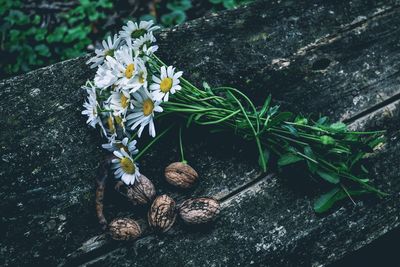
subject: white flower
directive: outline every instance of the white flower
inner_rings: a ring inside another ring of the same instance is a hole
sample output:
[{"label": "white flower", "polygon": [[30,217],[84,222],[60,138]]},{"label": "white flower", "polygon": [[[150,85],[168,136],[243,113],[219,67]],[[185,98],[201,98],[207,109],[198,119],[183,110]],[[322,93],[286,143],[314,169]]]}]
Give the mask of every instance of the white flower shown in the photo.
[{"label": "white flower", "polygon": [[160,101],[162,100],[166,102],[169,98],[169,93],[173,94],[177,91],[181,89],[180,82],[179,78],[182,76],[183,72],[181,71],[175,73],[175,68],[171,66],[170,65],[167,69],[164,65],[161,68],[161,74],[160,78],[153,76],[152,80],[156,83],[151,84],[150,87],[150,91],[151,89],[155,100]]},{"label": "white flower", "polygon": [[107,56],[111,56],[112,57],[114,56],[114,52],[118,49],[121,39],[119,38],[117,34],[115,34],[112,40],[110,35],[109,37],[108,35],[107,41],[103,40],[102,44],[103,48],[101,49],[96,49],[95,52],[96,55],[88,60],[85,64],[91,64],[90,68],[94,68],[102,64]]},{"label": "white flower", "polygon": [[113,164],[111,168],[116,171],[114,173],[117,179],[121,178],[121,179],[125,184],[130,185],[134,184],[136,179],[140,176],[139,168],[138,167],[135,163],[130,155],[122,148],[121,147],[120,151],[114,151],[113,153],[117,158],[112,160]]},{"label": "white flower", "polygon": [[158,101],[154,101],[152,95],[144,88],[133,94],[133,98],[132,103],[134,106],[133,112],[126,117],[127,122],[127,126],[133,130],[140,125],[138,132],[138,136],[140,137],[143,130],[145,126],[149,125],[149,134],[154,138],[156,134],[153,118],[154,118],[154,112],[162,112],[163,110],[161,106],[159,106],[160,102]]},{"label": "white flower", "polygon": [[101,78],[99,76],[99,80],[105,80],[105,83],[112,81],[115,88],[118,91],[122,89],[129,89],[131,93],[137,91],[143,84],[139,84],[140,78],[138,75],[139,74],[139,70],[145,68],[144,63],[142,59],[138,57],[134,57],[132,54],[132,51],[129,47],[125,46],[123,48],[115,52],[115,58],[107,56],[105,65],[109,68],[110,72],[105,72],[104,74],[106,77],[109,73],[114,76],[112,80],[107,77]]},{"label": "white flower", "polygon": [[137,39],[143,36],[147,33],[149,33],[160,28],[159,26],[154,25],[153,21],[149,20],[151,21],[140,21],[139,25],[137,22],[128,21],[126,25],[122,27],[123,30],[119,32],[122,39],[123,38],[124,39],[127,45],[131,45],[133,40]]},{"label": "white flower", "polygon": [[105,89],[113,85],[117,82],[118,78],[118,71],[114,69],[110,63],[111,62],[105,61],[105,64],[99,66],[96,73],[94,80],[95,85],[99,88]]},{"label": "white flower", "polygon": [[137,141],[135,140],[129,141],[129,139],[130,138],[126,137],[121,140],[117,140],[114,138],[113,137],[110,141],[109,139],[109,143],[105,144],[102,145],[103,148],[111,152],[117,151],[121,149],[121,148],[125,150],[124,151],[133,155],[137,154],[139,151],[136,147]]},{"label": "white flower", "polygon": [[98,111],[98,103],[96,97],[96,89],[93,87],[83,86],[82,88],[87,91],[87,99],[83,106],[86,109],[82,111],[83,116],[84,115],[88,115],[88,120],[85,122],[88,124],[94,128],[95,128],[96,124],[100,122],[101,122]]},{"label": "white flower", "polygon": [[96,88],[91,82],[87,82],[85,86],[82,86],[83,89],[86,90],[87,94],[88,94],[87,99],[83,106],[86,109],[81,112],[82,115],[84,115],[88,116],[86,123],[94,128],[95,128],[97,124],[99,124],[105,135],[106,131],[102,123],[101,119],[99,115],[99,104],[97,100],[96,92]]},{"label": "white flower", "polygon": [[142,54],[149,56],[154,53],[158,50],[158,45],[151,45],[156,42],[156,38],[154,36],[152,32],[151,32],[144,35],[133,41],[133,43],[132,47],[135,52],[135,55],[139,56],[140,55],[144,55]]},{"label": "white flower", "polygon": [[109,99],[109,105],[110,107],[113,111],[113,115],[116,116],[121,116],[125,117],[126,113],[128,109],[131,105],[131,102],[130,97],[131,99],[130,93],[124,90],[119,91],[121,92],[115,91],[117,92],[112,92],[111,95]]},{"label": "white flower", "polygon": [[137,74],[132,78],[130,82],[125,85],[125,88],[131,90],[128,92],[132,93],[136,92],[138,90],[143,87],[143,88],[147,88],[148,84],[147,80],[148,74],[147,69],[144,62],[141,58],[137,58],[137,64],[136,66],[137,70]]}]

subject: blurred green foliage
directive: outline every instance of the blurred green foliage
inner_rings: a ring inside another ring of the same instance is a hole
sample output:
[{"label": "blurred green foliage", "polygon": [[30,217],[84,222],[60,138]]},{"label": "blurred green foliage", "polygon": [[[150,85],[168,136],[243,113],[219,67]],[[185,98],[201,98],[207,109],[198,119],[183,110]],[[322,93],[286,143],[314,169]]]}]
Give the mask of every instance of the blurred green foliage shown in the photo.
[{"label": "blurred green foliage", "polygon": [[225,8],[227,9],[231,9],[236,7],[240,5],[246,4],[251,2],[255,0],[210,0],[208,1],[215,5],[221,5]]},{"label": "blurred green foliage", "polygon": [[[43,6],[38,2],[15,0],[0,0],[0,58],[0,78],[24,72],[62,60],[76,57],[88,52],[87,47],[97,41],[101,41],[111,29],[104,27],[105,22],[110,22],[109,18],[116,16],[111,23],[116,27],[111,31],[117,31],[123,22],[131,19],[129,11],[130,7],[128,1],[97,0],[81,0],[56,2],[52,1],[42,2],[53,7]],[[141,7],[140,12],[133,15],[140,19],[147,20],[151,19],[165,27],[169,27],[200,16],[210,11],[216,11],[224,9],[231,9],[243,4],[251,2],[254,0],[210,0],[206,1],[186,0],[167,0],[163,1],[154,1],[154,11],[147,10],[149,1]]]},{"label": "blurred green foliage", "polygon": [[[47,17],[36,10],[28,7],[18,0],[0,0],[0,31],[1,49],[0,76],[7,76],[11,74],[28,71],[37,67],[53,63],[62,60],[75,57],[84,54],[88,45],[92,43],[90,35],[93,31],[93,25],[101,23],[106,17],[106,11],[113,8],[112,0],[79,0],[76,5],[65,11],[54,14],[47,14]],[[51,19],[56,22],[51,23]]]},{"label": "blurred green foliage", "polygon": [[[187,20],[188,15],[187,14],[189,10],[193,7],[191,0],[168,0],[166,6],[167,12],[161,15],[161,21],[164,26],[171,26],[179,24]],[[215,11],[223,9],[232,9],[238,6],[255,1],[253,0],[208,0],[210,10]]]}]

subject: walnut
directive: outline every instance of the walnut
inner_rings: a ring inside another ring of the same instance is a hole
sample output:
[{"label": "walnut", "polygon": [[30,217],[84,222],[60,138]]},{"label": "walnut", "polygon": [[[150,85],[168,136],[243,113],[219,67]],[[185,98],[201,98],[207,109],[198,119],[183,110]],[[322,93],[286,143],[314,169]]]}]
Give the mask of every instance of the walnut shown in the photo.
[{"label": "walnut", "polygon": [[166,167],[165,171],[165,175],[167,182],[175,186],[186,189],[192,187],[198,179],[198,175],[196,171],[189,165],[185,163],[181,162],[175,162]]},{"label": "walnut", "polygon": [[192,224],[201,224],[210,222],[214,220],[220,211],[220,205],[218,201],[212,198],[196,198],[192,199],[188,199],[181,204],[179,209],[179,213],[182,219],[185,223]]},{"label": "walnut", "polygon": [[135,205],[142,204],[146,204],[150,203],[153,199],[155,195],[155,188],[153,184],[146,176],[142,175],[140,175],[140,177],[136,179],[135,183],[133,185],[129,186],[128,186],[122,182],[117,184],[115,188],[119,193],[125,196]]},{"label": "walnut", "polygon": [[156,198],[150,208],[148,215],[148,222],[151,227],[156,231],[161,232],[165,232],[169,230],[175,222],[176,216],[176,211],[175,209],[176,205],[174,200],[170,197],[166,195],[161,195]]},{"label": "walnut", "polygon": [[133,240],[138,238],[142,233],[142,231],[139,225],[135,220],[128,218],[117,218],[119,219],[114,219],[109,225],[109,232],[111,236],[114,240]]}]

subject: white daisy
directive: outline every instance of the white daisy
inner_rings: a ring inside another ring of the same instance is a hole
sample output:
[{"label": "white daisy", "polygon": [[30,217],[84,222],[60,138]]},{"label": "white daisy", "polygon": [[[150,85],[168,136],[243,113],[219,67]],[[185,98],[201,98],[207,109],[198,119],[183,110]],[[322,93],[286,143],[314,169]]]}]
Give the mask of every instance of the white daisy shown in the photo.
[{"label": "white daisy", "polygon": [[101,49],[96,49],[95,52],[96,55],[88,60],[85,64],[91,64],[89,67],[94,68],[102,64],[107,56],[111,56],[112,57],[114,56],[114,52],[118,49],[121,39],[119,38],[117,34],[115,34],[112,40],[110,35],[109,37],[108,35],[107,41],[103,39],[102,44],[103,48]]},{"label": "white daisy", "polygon": [[86,86],[81,87],[86,90],[88,95],[86,101],[83,106],[86,109],[82,111],[82,115],[87,115],[89,119],[85,122],[88,124],[94,128],[95,128],[96,124],[100,122],[101,122],[99,115],[98,108],[98,103],[96,97],[96,93],[95,88]]},{"label": "white daisy", "polygon": [[154,101],[152,95],[144,88],[133,94],[133,98],[132,103],[134,106],[133,112],[126,117],[127,122],[127,126],[133,130],[140,125],[138,132],[138,136],[140,137],[143,130],[145,126],[149,125],[149,134],[154,138],[156,134],[153,118],[154,118],[154,112],[162,112],[163,110],[161,106],[159,106],[160,102],[158,101]]},{"label": "white daisy", "polygon": [[107,56],[106,60],[111,69],[115,79],[114,85],[116,86],[116,90],[124,89],[128,89],[133,92],[141,88],[137,86],[137,81],[138,81],[137,77],[139,67],[138,66],[143,61],[138,57],[134,57],[132,54],[132,50],[126,46],[125,47],[115,52],[115,58]]},{"label": "white daisy", "polygon": [[183,72],[179,71],[175,73],[175,68],[171,66],[166,67],[162,65],[161,70],[161,74],[160,78],[153,75],[152,79],[156,83],[150,84],[150,91],[151,89],[155,100],[160,101],[162,100],[166,102],[169,98],[169,93],[173,94],[177,91],[181,89],[180,82],[179,78],[182,76]]},{"label": "white daisy", "polygon": [[137,141],[135,140],[129,141],[129,139],[130,138],[126,137],[121,140],[117,140],[114,138],[108,141],[110,142],[102,145],[103,148],[111,152],[117,151],[121,149],[121,148],[125,150],[124,151],[133,155],[137,154],[139,151],[136,147]]},{"label": "white daisy", "polygon": [[124,183],[128,185],[132,185],[134,184],[136,179],[140,176],[139,168],[138,167],[135,163],[130,155],[122,148],[121,147],[120,151],[114,151],[113,153],[117,158],[112,160],[113,164],[111,168],[116,171],[114,173],[116,177],[116,178],[121,179]]},{"label": "white daisy", "polygon": [[116,91],[111,93],[111,95],[109,98],[109,105],[110,107],[113,111],[113,115],[116,116],[120,116],[125,117],[125,115],[128,109],[131,105],[131,102],[130,97],[131,99],[130,93],[125,90],[121,90],[120,92]]},{"label": "white daisy", "polygon": [[159,26],[154,25],[153,21],[149,20],[151,21],[140,21],[139,25],[137,22],[128,21],[126,25],[122,27],[123,30],[119,32],[121,37],[125,40],[126,44],[131,45],[133,40],[137,39],[143,36],[147,33],[152,32],[160,28]]},{"label": "white daisy", "polygon": [[136,64],[137,70],[137,75],[136,75],[132,78],[130,82],[125,85],[125,89],[129,89],[130,94],[135,92],[141,88],[147,88],[148,84],[147,80],[148,74],[147,69],[144,62],[141,58],[137,58],[137,66]]},{"label": "white daisy", "polygon": [[86,123],[94,128],[95,128],[98,123],[99,125],[103,131],[104,134],[106,134],[106,131],[101,120],[99,112],[99,104],[97,100],[96,89],[96,88],[92,83],[88,81],[85,86],[82,86],[83,89],[86,90],[87,94],[88,94],[87,99],[83,106],[86,109],[81,112],[81,114],[88,116]]},{"label": "white daisy", "polygon": [[151,32],[144,35],[133,41],[132,49],[135,51],[135,55],[139,56],[140,55],[144,55],[142,54],[149,56],[154,53],[158,50],[158,45],[151,45],[156,42],[156,38],[154,36],[152,32]]},{"label": "white daisy", "polygon": [[118,78],[118,70],[114,69],[112,65],[109,61],[105,61],[105,64],[99,66],[96,73],[94,80],[95,85],[100,88],[104,89],[109,87],[113,85],[117,82]]}]

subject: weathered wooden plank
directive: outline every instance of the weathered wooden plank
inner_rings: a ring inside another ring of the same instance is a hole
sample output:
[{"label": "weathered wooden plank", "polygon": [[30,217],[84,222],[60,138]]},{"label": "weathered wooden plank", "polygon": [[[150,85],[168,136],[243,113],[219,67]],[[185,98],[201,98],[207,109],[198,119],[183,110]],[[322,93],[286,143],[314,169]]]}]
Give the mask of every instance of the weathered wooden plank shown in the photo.
[{"label": "weathered wooden plank", "polygon": [[[221,217],[213,227],[208,230],[183,227],[175,227],[173,231],[164,236],[149,236],[133,244],[123,246],[83,265],[84,266],[108,266],[112,265],[127,266],[200,266],[204,265],[227,266],[251,265],[258,266],[324,266],[362,247],[400,225],[398,214],[400,207],[399,199],[400,193],[400,176],[398,168],[400,141],[397,136],[400,129],[400,101],[382,108],[372,114],[353,122],[353,127],[368,124],[370,128],[382,127],[382,124],[388,125],[388,143],[377,153],[367,160],[373,172],[374,182],[392,195],[383,199],[364,198],[357,201],[357,206],[353,206],[350,202],[344,203],[342,207],[337,207],[327,215],[321,216],[315,214],[311,208],[312,194],[299,194],[298,188],[289,187],[282,177],[270,176],[264,178],[251,187],[225,200],[222,204],[223,209]],[[159,253],[163,255],[154,257]]]},{"label": "weathered wooden plank", "polygon": [[[216,78],[212,85],[232,84],[241,88],[261,102],[267,94],[272,93],[275,99],[282,101],[284,107],[296,111],[328,114],[334,119],[347,119],[361,111],[397,94],[399,81],[399,49],[397,36],[399,31],[398,1],[356,1],[341,3],[334,1],[284,1],[277,5],[275,1],[260,1],[251,8],[222,13],[177,27],[171,32],[165,32],[160,35],[166,39],[160,44],[162,57],[181,66],[191,78],[201,84],[211,71]],[[194,51],[197,56],[192,57],[194,46],[189,44],[196,44]],[[177,53],[169,52],[172,45]],[[380,90],[383,83],[385,90]]]},{"label": "weathered wooden plank", "polygon": [[[6,126],[7,131],[2,131],[0,139],[2,149],[1,174],[3,182],[0,193],[5,201],[0,204],[2,229],[0,263],[10,264],[37,263],[46,262],[52,264],[62,262],[65,256],[98,232],[93,207],[93,177],[101,156],[97,133],[87,131],[79,111],[83,100],[79,87],[85,79],[94,75],[84,66],[82,58],[33,72],[22,78],[15,78],[1,82],[0,99],[1,124]],[[295,57],[297,62],[301,62],[302,51],[313,51],[342,38],[353,36],[360,23],[353,21],[363,15],[366,21],[373,19],[393,19],[392,13],[398,11],[392,6],[396,1],[381,3],[377,1],[354,1],[350,4],[335,5],[331,2],[303,2],[278,4],[268,1],[262,1],[249,7],[198,20],[161,34],[162,57],[184,69],[191,78],[199,82],[206,80],[213,84],[233,83],[244,86],[243,81],[250,81],[244,89],[257,88],[257,94],[263,95],[264,85],[289,107],[289,103],[294,104],[295,109],[316,112],[326,112],[326,107],[320,104],[296,101],[301,93],[299,88],[297,94],[279,94],[281,89],[295,83],[298,77],[295,73],[301,73],[301,84],[297,83],[298,88],[308,79],[324,80],[330,71],[303,71],[293,62],[286,68],[273,59]],[[253,170],[255,165],[244,161],[248,154],[239,147],[233,151],[223,151],[222,146],[233,143],[226,141],[218,147],[203,145],[201,139],[193,143],[192,152],[195,167],[206,177],[194,193],[200,195],[231,191],[254,180],[258,176]],[[353,105],[351,92],[356,92],[357,86],[346,91],[333,88],[329,90],[322,90],[321,100],[336,112],[333,116],[338,118],[348,108]],[[158,165],[164,165],[175,157],[176,153],[170,153],[170,149],[175,144],[171,143],[153,153],[143,165],[146,174],[158,182],[163,168],[154,168],[160,158],[165,158]],[[107,210],[115,210],[108,215],[129,213],[128,207],[122,207],[115,201],[110,201]],[[338,94],[346,105],[331,100],[332,91]],[[385,72],[383,81],[397,78],[395,74]],[[387,53],[390,43],[378,48]],[[379,22],[374,22],[373,32],[379,31]],[[266,38],[264,29],[268,29],[273,38]],[[163,191],[168,190],[161,181],[158,186]],[[363,93],[373,92],[374,87],[368,87]],[[12,103],[22,109],[12,109],[8,103]],[[379,70],[381,66],[377,60],[373,66]],[[315,42],[327,36],[328,42]],[[330,38],[338,33],[345,33],[337,38]],[[329,11],[342,16],[329,16]],[[359,44],[370,35],[365,34]],[[281,82],[282,88],[278,89],[277,82]],[[304,95],[311,88],[305,87]],[[342,45],[353,40],[348,38]],[[368,107],[378,102],[372,101]],[[318,30],[313,23],[318,23]],[[352,69],[355,74],[359,69]],[[365,84],[372,83],[365,79]],[[236,159],[231,155],[238,155]]]},{"label": "weathered wooden plank", "polygon": [[[342,34],[333,34],[331,40],[327,41],[321,42],[321,48],[317,45],[313,46],[313,49],[319,49],[323,48],[329,51],[330,50],[323,46],[334,43],[334,50],[336,54],[338,51],[342,51],[338,48],[347,48],[343,46],[348,43],[350,39],[354,37],[354,35],[359,35],[360,27],[367,33],[354,44],[350,44],[350,46],[356,46],[360,43],[366,42],[366,39],[370,37],[372,32],[377,31],[378,33],[380,29],[372,28],[365,30],[366,25],[368,25],[372,20],[375,24],[377,19],[378,21],[382,20],[389,19],[389,22],[393,20],[394,13],[386,12],[388,13],[382,11],[374,15],[370,19],[364,18],[354,23],[357,26],[346,26],[345,28],[351,29],[347,33],[348,35],[344,34],[345,30],[339,31]],[[369,108],[374,106],[374,105],[387,98],[383,97],[378,98],[368,99],[368,94],[373,94],[375,89],[379,86],[385,90],[383,93],[386,93],[388,97],[398,94],[398,87],[395,87],[394,84],[397,78],[393,80],[391,80],[388,84],[387,79],[389,77],[385,77],[377,81],[373,78],[372,81],[363,81],[366,83],[372,82],[373,86],[367,90],[372,90],[365,93],[367,94],[366,101],[361,101],[364,105],[354,107],[350,104],[352,110],[346,113],[347,115],[343,117],[346,118],[350,114],[357,114],[358,110],[365,107]],[[330,81],[335,79],[335,74],[329,73],[329,69],[327,75],[324,75],[325,71],[321,71],[323,75],[317,78],[317,82],[321,83],[321,80],[326,79]],[[335,109],[336,115],[340,115],[339,111],[340,112],[346,111],[346,107],[349,108],[349,104],[347,104],[345,109]],[[357,61],[364,59],[358,57],[350,63],[350,67],[354,62],[354,66],[358,66]],[[346,95],[346,100],[352,100],[353,104],[357,104],[352,96]],[[306,52],[297,52],[295,55],[298,61],[299,56],[303,55]],[[387,44],[386,48],[390,47],[396,41],[390,40],[392,41]],[[339,82],[334,85],[335,87],[342,86],[342,83]],[[359,70],[354,70],[354,74],[358,74]],[[373,49],[377,49],[374,47],[370,50],[374,53]],[[305,51],[308,51],[312,49],[302,49]],[[374,66],[375,68],[379,68],[381,66]],[[390,79],[392,74],[388,74]],[[382,24],[386,25],[387,21]],[[311,106],[313,109],[314,107],[312,104]],[[396,26],[396,23],[392,24]],[[300,62],[305,60],[304,58]],[[308,47],[312,47],[311,45]]]},{"label": "weathered wooden plank", "polygon": [[[308,56],[304,58],[305,54],[323,49],[329,52],[331,48],[334,54],[338,51],[347,51],[349,47],[357,46],[360,43],[366,43],[372,33],[380,31],[380,23],[386,25],[387,20],[392,21],[396,10],[388,8],[379,11],[368,17],[355,18],[352,23],[343,26],[334,33],[319,39],[311,44],[299,49],[294,53],[292,61],[297,61],[302,63],[294,63],[300,66],[304,61],[309,60]],[[375,78],[363,82],[373,84],[366,92],[365,101],[355,103],[353,95],[355,91],[350,95],[346,93],[342,96],[347,102],[344,108],[337,108],[344,103],[339,102],[334,104],[334,109],[336,116],[341,117],[341,114],[357,114],[357,110],[363,107],[370,108],[384,99],[384,97],[368,99],[368,95],[373,94],[377,87],[381,87],[388,96],[395,95],[399,89],[393,86],[397,78],[388,82],[386,76],[377,82]],[[317,85],[318,89],[325,89],[326,84],[321,82],[325,79],[329,81],[336,79],[336,72],[328,70],[316,70],[306,75],[311,76],[315,76],[316,82],[314,83],[322,83],[321,88]],[[357,62],[364,58],[356,57],[348,65],[352,67],[360,64]],[[363,36],[358,38],[354,43],[348,44],[349,40],[353,40],[355,36],[359,36],[362,31],[366,32]],[[354,68],[351,76],[357,76],[360,70]],[[376,23],[375,28],[370,26],[367,30],[365,26],[373,23]],[[374,50],[377,47],[368,47],[369,51],[375,54]],[[338,82],[333,85],[335,89],[343,84]],[[322,92],[331,93],[332,89],[327,88]],[[377,69],[383,66],[374,65],[373,68]],[[395,41],[391,40],[386,47],[388,47]],[[219,51],[213,56],[219,57]],[[353,105],[362,102],[362,106]],[[355,86],[350,89],[358,90]],[[310,105],[312,109],[316,105]],[[389,79],[392,74],[388,73]],[[351,109],[351,113],[347,111]],[[389,69],[389,66],[384,66]],[[182,55],[177,55],[181,57]],[[313,68],[315,67],[313,63]]]}]

